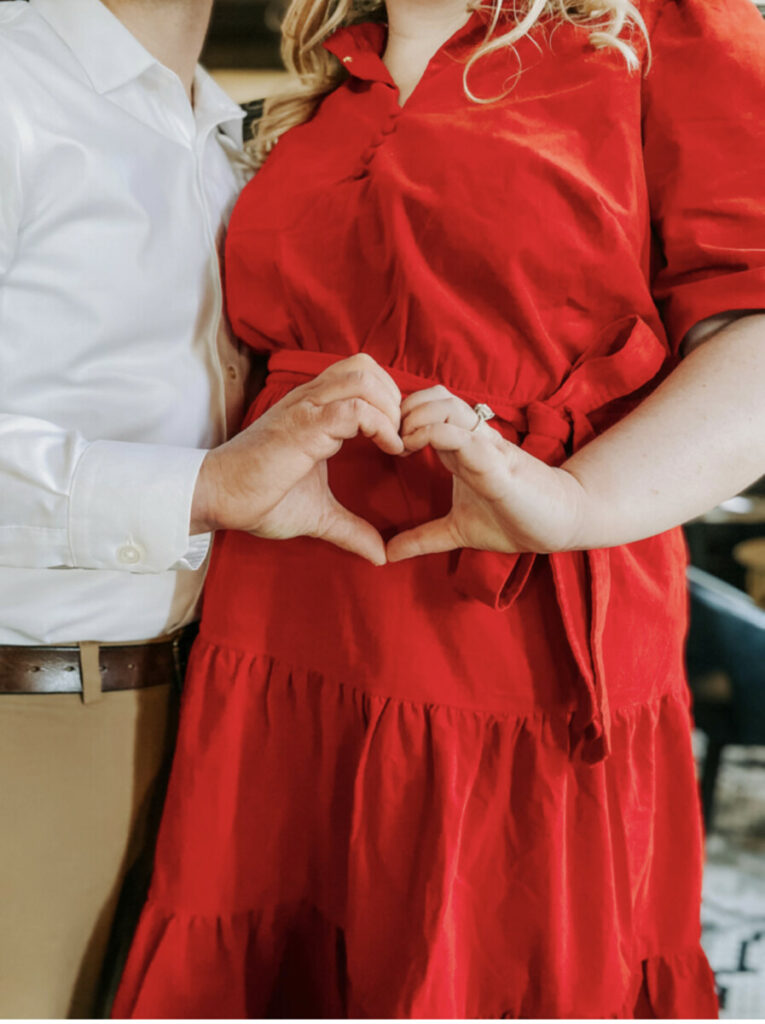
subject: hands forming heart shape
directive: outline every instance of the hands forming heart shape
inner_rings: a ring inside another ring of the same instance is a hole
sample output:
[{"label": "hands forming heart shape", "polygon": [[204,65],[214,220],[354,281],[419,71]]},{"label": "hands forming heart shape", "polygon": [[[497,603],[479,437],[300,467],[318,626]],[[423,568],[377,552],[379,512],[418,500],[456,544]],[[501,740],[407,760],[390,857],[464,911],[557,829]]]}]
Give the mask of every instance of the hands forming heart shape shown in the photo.
[{"label": "hands forming heart shape", "polygon": [[[234,439],[209,453],[203,464],[194,501],[192,532],[221,528],[244,530],[262,537],[282,539],[305,535],[321,538],[379,565],[420,555],[466,547],[507,552],[564,550],[572,545],[583,511],[585,494],[575,477],[561,469],[553,469],[504,439],[496,429],[480,421],[472,408],[441,385],[410,394],[403,402],[398,387],[388,373],[362,353],[333,364],[313,380],[294,389]],[[344,441],[361,433],[390,455],[399,456],[432,447],[453,477],[453,506],[447,515],[400,533],[386,544],[376,529],[338,503],[328,484],[327,461],[340,450]]]}]

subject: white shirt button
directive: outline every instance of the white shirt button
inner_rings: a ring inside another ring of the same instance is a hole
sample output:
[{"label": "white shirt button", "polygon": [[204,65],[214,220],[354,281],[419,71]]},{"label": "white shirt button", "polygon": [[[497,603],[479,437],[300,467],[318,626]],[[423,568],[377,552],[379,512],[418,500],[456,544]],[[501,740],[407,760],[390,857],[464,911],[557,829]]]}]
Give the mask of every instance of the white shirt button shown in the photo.
[{"label": "white shirt button", "polygon": [[140,562],[142,557],[140,549],[134,545],[127,544],[120,547],[117,553],[118,560],[123,564],[130,565],[134,565]]}]

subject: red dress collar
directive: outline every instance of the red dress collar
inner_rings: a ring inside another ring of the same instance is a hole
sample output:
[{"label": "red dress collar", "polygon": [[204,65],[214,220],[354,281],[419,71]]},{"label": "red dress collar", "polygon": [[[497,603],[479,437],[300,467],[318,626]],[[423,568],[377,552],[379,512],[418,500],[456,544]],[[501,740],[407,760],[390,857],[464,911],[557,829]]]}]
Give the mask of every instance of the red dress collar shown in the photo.
[{"label": "red dress collar", "polygon": [[387,36],[387,24],[382,22],[363,22],[339,28],[323,43],[325,49],[337,57],[352,76],[360,79],[374,81],[389,80],[390,76],[382,60]]}]

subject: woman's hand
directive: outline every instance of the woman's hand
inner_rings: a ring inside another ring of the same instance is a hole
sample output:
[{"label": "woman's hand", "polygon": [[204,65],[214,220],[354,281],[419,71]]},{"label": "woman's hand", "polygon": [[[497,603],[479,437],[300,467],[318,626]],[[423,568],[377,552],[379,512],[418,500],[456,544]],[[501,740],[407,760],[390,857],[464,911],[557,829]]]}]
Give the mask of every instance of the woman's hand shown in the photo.
[{"label": "woman's hand", "polygon": [[294,389],[240,434],[205,456],[193,502],[191,532],[198,533],[221,528],[242,530],[261,537],[284,539],[305,535],[323,539],[380,565],[386,561],[384,541],[372,526],[340,505],[328,486],[327,460],[337,453],[345,440],[362,433],[387,453],[398,456],[404,449],[399,433],[401,394],[391,377],[368,356],[359,354],[332,365],[315,379]]},{"label": "woman's hand", "polygon": [[408,454],[431,446],[453,476],[453,506],[448,515],[396,535],[387,545],[388,561],[396,561],[420,555],[465,547],[506,552],[551,552],[573,548],[585,510],[585,492],[576,478],[565,470],[550,467],[509,442],[487,423],[481,422],[473,409],[440,385],[410,395],[401,405],[401,435]]}]

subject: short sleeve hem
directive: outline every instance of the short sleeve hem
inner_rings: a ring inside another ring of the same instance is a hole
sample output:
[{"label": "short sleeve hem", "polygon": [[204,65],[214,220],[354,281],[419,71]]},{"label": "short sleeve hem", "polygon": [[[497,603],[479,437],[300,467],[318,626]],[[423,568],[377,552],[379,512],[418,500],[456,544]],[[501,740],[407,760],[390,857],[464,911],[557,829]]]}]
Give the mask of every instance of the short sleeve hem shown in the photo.
[{"label": "short sleeve hem", "polygon": [[678,351],[688,332],[698,323],[708,318],[729,312],[748,310],[765,310],[765,267],[718,275],[677,286],[662,312],[664,322],[674,350]]}]

